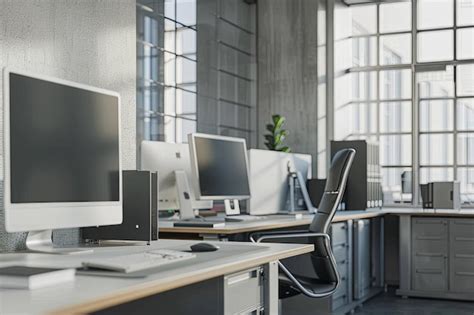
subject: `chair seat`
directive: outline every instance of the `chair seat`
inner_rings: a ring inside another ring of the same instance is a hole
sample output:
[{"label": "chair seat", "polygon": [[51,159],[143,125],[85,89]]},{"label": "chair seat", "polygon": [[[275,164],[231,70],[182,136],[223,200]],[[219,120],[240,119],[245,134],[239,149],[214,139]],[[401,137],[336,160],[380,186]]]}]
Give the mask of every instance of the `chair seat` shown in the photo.
[{"label": "chair seat", "polygon": [[[305,277],[307,276],[294,275],[297,280],[308,290],[314,293],[324,293],[329,292],[335,289],[337,283],[329,283],[325,281],[315,278]],[[282,299],[291,297],[300,294],[301,292],[287,276],[283,272],[279,272],[279,298]]]}]

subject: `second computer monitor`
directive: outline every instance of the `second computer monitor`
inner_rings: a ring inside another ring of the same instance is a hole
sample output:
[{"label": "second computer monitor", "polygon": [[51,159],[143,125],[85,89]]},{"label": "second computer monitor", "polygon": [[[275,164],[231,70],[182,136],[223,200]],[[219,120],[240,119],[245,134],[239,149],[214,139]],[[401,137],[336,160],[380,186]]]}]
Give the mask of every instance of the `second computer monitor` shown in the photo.
[{"label": "second computer monitor", "polygon": [[194,179],[195,191],[199,199],[216,200],[237,200],[248,199],[250,195],[248,164],[245,139],[204,134],[191,134],[188,135]]}]

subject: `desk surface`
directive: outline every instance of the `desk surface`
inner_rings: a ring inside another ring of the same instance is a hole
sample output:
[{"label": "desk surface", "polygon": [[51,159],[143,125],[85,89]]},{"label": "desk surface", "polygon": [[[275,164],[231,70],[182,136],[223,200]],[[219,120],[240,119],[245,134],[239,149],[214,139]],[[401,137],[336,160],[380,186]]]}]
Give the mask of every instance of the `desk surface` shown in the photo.
[{"label": "desk surface", "polygon": [[[75,282],[59,285],[54,287],[34,290],[14,290],[0,289],[0,314],[37,314],[52,313],[57,314],[86,313],[120,304],[194,283],[261,265],[270,262],[313,251],[313,245],[291,244],[259,244],[226,242],[219,243],[220,251],[210,253],[197,253],[197,255],[208,255],[209,259],[194,259],[183,262],[176,268],[167,268],[145,278],[135,278],[131,279],[87,276],[77,275]],[[158,248],[179,249],[188,249],[194,241],[161,240],[149,246],[113,246],[96,248],[92,254],[61,256],[31,253],[0,254],[0,267],[17,264],[36,266],[59,267],[79,267],[82,259],[93,257],[109,257]],[[212,254],[225,250],[232,252],[232,247],[238,248],[242,252],[237,256]]]},{"label": "desk surface", "polygon": [[[265,219],[242,222],[226,222],[225,226],[214,228],[192,227],[160,227],[160,232],[197,234],[214,234],[227,235],[285,228],[309,225],[312,221],[313,215],[308,214],[297,220],[292,216],[277,215],[273,216],[269,216]],[[474,217],[474,210],[441,210],[425,209],[403,208],[386,208],[379,210],[353,211],[345,211],[337,212],[332,222],[339,222],[351,220],[372,218],[382,216],[389,214],[400,215],[438,216],[461,217]]]}]

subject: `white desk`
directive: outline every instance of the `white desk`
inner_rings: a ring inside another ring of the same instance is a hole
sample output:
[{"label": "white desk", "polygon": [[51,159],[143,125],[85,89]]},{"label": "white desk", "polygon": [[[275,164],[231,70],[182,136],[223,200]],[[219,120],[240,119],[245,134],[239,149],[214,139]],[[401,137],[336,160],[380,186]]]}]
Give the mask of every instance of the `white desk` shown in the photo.
[{"label": "white desk", "polygon": [[[312,251],[314,245],[282,244],[265,244],[265,248],[255,250],[256,244],[227,242],[229,243],[218,243],[221,248],[218,252],[203,253],[208,259],[197,261],[190,260],[180,263],[179,267],[163,268],[163,270],[145,278],[128,279],[120,278],[84,276],[77,275],[74,282],[53,287],[29,291],[0,289],[0,314],[43,314],[47,313],[66,314],[88,313],[98,311],[179,288],[209,280],[237,273],[241,271],[260,266],[265,269],[265,314],[273,314],[277,311],[278,303],[278,271],[276,261]],[[18,264],[34,266],[63,267],[78,267],[83,257],[109,257],[154,248],[187,249],[194,241],[161,240],[149,246],[136,246],[104,247],[95,249],[94,253],[68,256],[62,256],[28,253],[22,253],[0,254],[0,266]],[[233,247],[245,252],[238,255],[231,255]],[[179,303],[178,295],[175,302]]]}]

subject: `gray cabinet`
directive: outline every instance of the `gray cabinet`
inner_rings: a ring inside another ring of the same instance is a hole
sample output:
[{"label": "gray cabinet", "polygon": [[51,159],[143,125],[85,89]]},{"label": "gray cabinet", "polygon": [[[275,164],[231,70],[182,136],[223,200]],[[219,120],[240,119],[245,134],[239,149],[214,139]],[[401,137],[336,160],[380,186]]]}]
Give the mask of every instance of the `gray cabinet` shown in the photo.
[{"label": "gray cabinet", "polygon": [[353,242],[354,270],[353,279],[354,277],[353,285],[354,299],[357,300],[362,299],[370,293],[371,283],[371,227],[369,219],[363,219],[354,221],[353,228]]},{"label": "gray cabinet", "polygon": [[474,301],[474,219],[459,217],[420,216],[400,215],[400,289],[396,291],[398,295],[438,298],[456,299]]},{"label": "gray cabinet", "polygon": [[412,222],[412,267],[413,272],[412,283],[413,290],[426,291],[446,291],[448,287],[448,219],[444,218],[414,218]]},{"label": "gray cabinet", "polygon": [[340,278],[340,283],[338,288],[332,298],[331,305],[332,303],[332,310],[335,310],[347,304],[351,301],[351,252],[349,227],[348,222],[341,222],[339,223],[333,223],[331,227],[331,235],[332,247],[338,270]]},{"label": "gray cabinet", "polygon": [[451,219],[449,223],[449,239],[450,249],[449,264],[450,268],[449,281],[450,285],[449,290],[453,292],[465,292],[474,293],[474,219]]}]

